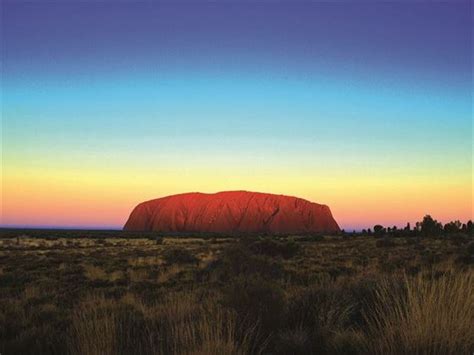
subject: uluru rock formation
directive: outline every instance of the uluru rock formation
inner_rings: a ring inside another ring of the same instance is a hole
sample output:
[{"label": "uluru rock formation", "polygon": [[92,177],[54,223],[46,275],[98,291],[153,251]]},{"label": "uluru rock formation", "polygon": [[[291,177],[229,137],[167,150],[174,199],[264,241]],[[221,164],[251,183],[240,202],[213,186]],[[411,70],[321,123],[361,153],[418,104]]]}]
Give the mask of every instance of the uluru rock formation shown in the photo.
[{"label": "uluru rock formation", "polygon": [[340,230],[338,225],[334,219],[328,206],[315,203],[299,198],[287,196],[243,191],[229,191],[212,194],[198,193],[188,193],[169,196],[148,201],[141,203],[135,207],[124,227],[128,231],[188,232],[229,233],[305,234],[316,233],[334,233]]}]

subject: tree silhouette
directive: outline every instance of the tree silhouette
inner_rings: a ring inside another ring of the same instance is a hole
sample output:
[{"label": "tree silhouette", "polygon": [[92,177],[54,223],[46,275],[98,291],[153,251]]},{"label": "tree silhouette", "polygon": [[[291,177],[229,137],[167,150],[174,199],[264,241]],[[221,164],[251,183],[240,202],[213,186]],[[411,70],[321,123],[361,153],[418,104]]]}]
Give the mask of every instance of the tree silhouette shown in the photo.
[{"label": "tree silhouette", "polygon": [[447,233],[456,233],[460,232],[463,225],[462,224],[459,220],[455,221],[452,221],[444,225],[444,232]]},{"label": "tree silhouette", "polygon": [[439,222],[434,219],[429,215],[426,215],[421,223],[421,232],[423,236],[436,236],[440,234],[442,230],[442,226]]},{"label": "tree silhouette", "polygon": [[385,230],[383,226],[381,225],[376,225],[373,227],[374,233],[376,236],[380,236],[384,234],[385,232]]}]

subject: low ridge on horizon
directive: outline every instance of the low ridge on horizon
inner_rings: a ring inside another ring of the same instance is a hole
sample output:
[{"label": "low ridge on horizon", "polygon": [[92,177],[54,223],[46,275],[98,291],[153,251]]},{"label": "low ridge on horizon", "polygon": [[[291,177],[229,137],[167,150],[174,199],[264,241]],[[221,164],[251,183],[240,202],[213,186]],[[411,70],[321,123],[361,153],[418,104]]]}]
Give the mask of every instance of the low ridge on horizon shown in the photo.
[{"label": "low ridge on horizon", "polygon": [[298,233],[333,233],[341,231],[338,225],[334,219],[328,206],[292,196],[259,192],[253,192],[242,190],[222,191],[215,193],[190,192],[172,195],[146,201],[139,204],[134,208],[124,227],[128,231],[190,232],[231,233],[270,233],[275,234]]}]

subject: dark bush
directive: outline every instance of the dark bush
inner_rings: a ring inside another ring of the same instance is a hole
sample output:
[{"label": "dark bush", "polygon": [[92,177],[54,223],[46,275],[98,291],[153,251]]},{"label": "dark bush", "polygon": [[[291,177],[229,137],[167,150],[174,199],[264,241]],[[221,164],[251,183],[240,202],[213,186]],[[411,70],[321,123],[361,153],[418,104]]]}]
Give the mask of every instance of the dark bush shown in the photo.
[{"label": "dark bush", "polygon": [[376,241],[376,247],[381,247],[385,248],[389,247],[393,247],[397,245],[394,241],[389,238],[385,237],[385,238],[380,239]]},{"label": "dark bush", "polygon": [[474,242],[470,242],[463,250],[461,254],[458,258],[457,261],[462,263],[465,264],[474,264]]},{"label": "dark bush", "polygon": [[280,256],[286,259],[288,259],[292,257],[298,253],[300,249],[300,246],[292,240],[288,241],[278,241],[269,239],[265,239],[259,240],[254,242],[249,245],[249,249],[254,253],[267,256],[274,257]]},{"label": "dark bush", "polygon": [[449,240],[455,245],[463,245],[469,243],[470,239],[471,240],[468,236],[461,233],[456,233],[448,236]]},{"label": "dark bush", "polygon": [[219,259],[210,264],[204,272],[208,274],[212,273],[216,278],[222,281],[227,281],[235,277],[242,275],[252,275],[256,274],[267,278],[274,279],[280,278],[283,273],[283,269],[280,263],[267,257],[259,255],[254,255],[250,253],[246,246],[240,243],[226,248]]},{"label": "dark bush", "polygon": [[474,242],[471,242],[467,245],[466,250],[469,254],[474,254]]},{"label": "dark bush", "polygon": [[223,305],[236,311],[239,319],[243,322],[258,323],[263,334],[270,334],[280,329],[285,306],[283,290],[276,284],[257,275],[253,275],[249,278],[242,275],[231,282],[228,286],[223,289]]},{"label": "dark bush", "polygon": [[441,262],[442,258],[442,255],[438,253],[436,253],[430,250],[427,250],[422,256],[421,258],[424,263],[428,265],[432,265]]},{"label": "dark bush", "polygon": [[397,264],[395,263],[391,260],[389,260],[382,258],[383,259],[379,260],[379,270],[385,273],[393,273],[396,269],[397,271]]},{"label": "dark bush", "polygon": [[296,237],[296,240],[299,242],[318,242],[326,240],[324,239],[326,238],[322,235],[306,235],[308,236]]},{"label": "dark bush", "polygon": [[374,229],[374,234],[377,236],[381,236],[385,234],[386,233],[386,229],[381,225],[375,225],[373,229]]},{"label": "dark bush", "polygon": [[156,242],[154,243],[158,245],[164,244],[163,243],[163,237],[157,236],[152,236],[148,237],[148,240]]},{"label": "dark bush", "polygon": [[187,264],[196,263],[200,260],[192,254],[188,249],[176,248],[171,248],[164,251],[163,257],[166,263],[169,264]]},{"label": "dark bush", "polygon": [[408,245],[415,245],[420,243],[420,238],[414,237],[409,237],[405,238],[405,244]]},{"label": "dark bush", "polygon": [[300,293],[295,295],[289,301],[285,317],[285,325],[288,330],[280,334],[277,344],[283,349],[291,349],[292,347],[298,349],[297,353],[306,354],[321,354],[330,353],[331,341],[334,334],[343,330],[349,327],[351,318],[354,308],[353,300],[349,295],[346,289],[332,285],[318,285],[306,289]]},{"label": "dark bush", "polygon": [[408,275],[413,276],[418,274],[421,270],[420,266],[416,265],[417,266],[409,266],[405,267],[405,273]]},{"label": "dark bush", "polygon": [[290,329],[279,332],[276,338],[274,343],[275,353],[283,355],[289,354],[296,355],[304,355],[312,353],[312,349],[311,338],[309,334],[307,329],[299,328],[297,329]]},{"label": "dark bush", "polygon": [[337,287],[319,286],[320,285],[307,288],[289,300],[289,303],[286,316],[286,325],[291,328],[303,327],[314,331],[324,327],[329,324],[329,319],[333,316],[332,320],[336,320],[333,313],[335,311],[343,310],[349,301],[346,295]]}]

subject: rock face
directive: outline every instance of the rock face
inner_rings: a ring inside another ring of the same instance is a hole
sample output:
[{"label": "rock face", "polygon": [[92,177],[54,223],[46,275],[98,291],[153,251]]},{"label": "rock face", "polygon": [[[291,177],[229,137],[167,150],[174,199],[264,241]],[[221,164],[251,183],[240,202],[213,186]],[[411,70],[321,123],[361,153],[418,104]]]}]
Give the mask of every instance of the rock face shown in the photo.
[{"label": "rock face", "polygon": [[231,191],[212,194],[196,193],[188,193],[169,196],[141,203],[135,207],[124,227],[128,231],[190,232],[231,233],[257,233],[280,234],[334,233],[340,230],[330,211],[328,206],[310,202],[301,198],[279,195],[242,191]]}]

